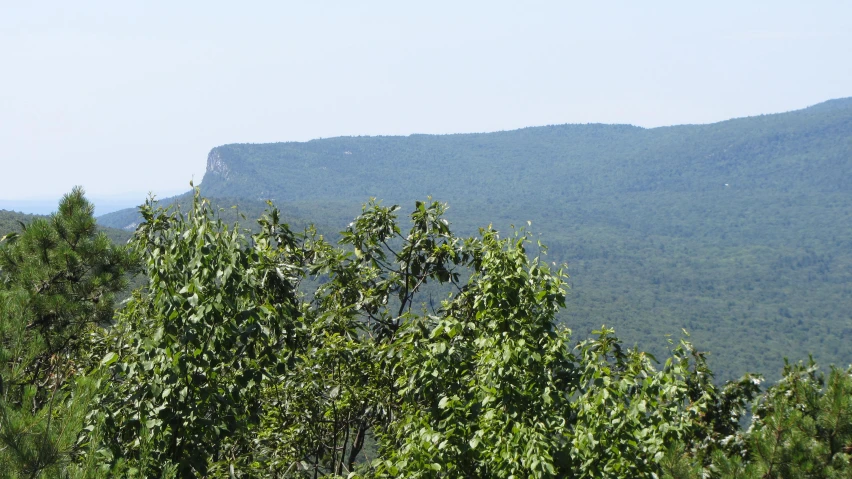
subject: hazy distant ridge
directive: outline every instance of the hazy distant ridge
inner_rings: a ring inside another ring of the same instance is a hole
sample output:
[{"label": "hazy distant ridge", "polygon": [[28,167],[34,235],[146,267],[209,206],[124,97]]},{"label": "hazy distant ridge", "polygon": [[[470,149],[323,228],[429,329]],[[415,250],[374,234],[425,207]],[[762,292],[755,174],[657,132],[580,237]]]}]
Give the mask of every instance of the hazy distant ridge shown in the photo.
[{"label": "hazy distant ridge", "polygon": [[364,198],[370,195],[388,199],[420,197],[430,194],[447,200],[494,194],[493,186],[519,188],[523,191],[542,191],[571,198],[601,191],[602,186],[624,192],[661,189],[686,190],[713,188],[732,181],[743,187],[773,187],[789,181],[808,181],[820,189],[843,189],[849,172],[843,147],[852,136],[850,110],[852,99],[834,100],[794,112],[731,120],[709,125],[693,125],[646,129],[623,125],[557,125],[494,133],[449,135],[413,135],[406,137],[340,137],[300,143],[236,144],[218,146],[211,151],[201,189],[208,195],[299,201]]}]

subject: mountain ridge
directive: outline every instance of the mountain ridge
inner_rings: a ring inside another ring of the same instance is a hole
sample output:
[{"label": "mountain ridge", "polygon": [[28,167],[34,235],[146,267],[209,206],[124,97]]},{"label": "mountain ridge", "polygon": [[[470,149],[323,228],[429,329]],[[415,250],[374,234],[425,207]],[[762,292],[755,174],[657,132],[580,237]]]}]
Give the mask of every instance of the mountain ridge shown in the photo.
[{"label": "mountain ridge", "polygon": [[[628,124],[588,123],[583,124],[579,123],[555,124],[524,127],[517,129],[475,133],[462,133],[432,134],[414,133],[407,135],[345,136],[307,140],[303,142],[293,141],[266,143],[231,143],[213,147],[208,154],[207,165],[201,184],[204,189],[204,179],[209,179],[208,175],[220,175],[224,169],[230,169],[221,159],[220,151],[225,148],[235,146],[239,147],[301,145],[319,142],[359,139],[392,139],[457,137],[491,135],[509,133],[517,133],[532,130],[579,127],[605,127],[624,128],[642,131],[649,131],[711,126],[771,117],[784,116],[793,114],[804,115],[828,111],[844,111],[852,107],[852,97],[844,97],[825,101],[799,109],[786,112],[775,113],[733,118],[716,122],[703,124],[683,124],[653,127],[649,128]],[[113,212],[98,217],[116,227],[109,219]],[[167,202],[174,198],[184,197],[187,193],[163,199]],[[134,208],[128,208],[114,213],[124,214]]]},{"label": "mountain ridge", "polygon": [[812,351],[820,362],[852,363],[852,351],[842,345],[852,340],[852,316],[842,308],[852,292],[852,100],[845,97],[791,112],[732,119],[711,124],[645,128],[628,125],[552,125],[489,133],[330,138],[300,142],[222,145],[212,149],[200,188],[203,195],[248,205],[272,199],[289,216],[307,218],[343,229],[370,196],[407,207],[429,196],[450,204],[449,219],[464,234],[491,223],[503,231],[530,221],[550,250],[549,261],[567,261],[574,285],[563,321],[582,334],[605,323],[644,349],[665,348],[664,336],[687,328],[700,348],[723,352],[714,367],[724,379],[754,368],[767,374],[777,370],[784,354],[798,360]]}]

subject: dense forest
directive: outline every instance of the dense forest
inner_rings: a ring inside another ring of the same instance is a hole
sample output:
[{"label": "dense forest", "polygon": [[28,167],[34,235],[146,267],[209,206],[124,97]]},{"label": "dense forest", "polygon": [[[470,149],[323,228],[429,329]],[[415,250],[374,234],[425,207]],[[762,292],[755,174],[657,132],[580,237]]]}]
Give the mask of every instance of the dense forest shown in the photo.
[{"label": "dense forest", "polygon": [[[117,244],[99,229],[81,189],[75,188],[49,217],[30,218],[0,241],[0,477],[179,477],[514,478],[852,478],[852,368],[820,370],[813,361],[786,364],[777,381],[763,391],[760,377],[749,374],[721,385],[715,378],[704,357],[686,338],[672,339],[663,355],[625,346],[606,326],[583,337],[557,324],[568,287],[566,269],[541,256],[547,246],[523,227],[503,234],[488,226],[471,235],[457,235],[446,219],[446,204],[417,201],[407,209],[370,201],[341,232],[328,238],[309,225],[298,231],[282,221],[281,212],[270,204],[249,230],[222,219],[230,213],[193,192],[188,203],[142,205],[131,241]],[[146,279],[128,300],[116,303],[134,273]]]},{"label": "dense forest", "polygon": [[[557,319],[583,337],[604,324],[615,327],[626,342],[656,353],[666,352],[666,337],[687,329],[698,348],[712,352],[709,361],[720,379],[733,379],[751,370],[777,380],[785,356],[795,361],[812,354],[820,363],[846,365],[852,362],[852,316],[848,307],[852,285],[852,99],[840,99],[793,112],[732,120],[708,125],[689,125],[648,129],[624,125],[558,125],[484,134],[333,138],[297,143],[223,145],[212,149],[200,191],[225,210],[234,204],[250,218],[258,216],[266,199],[274,200],[287,218],[310,218],[324,234],[332,235],[355,216],[369,196],[402,206],[431,196],[450,205],[447,217],[457,232],[470,235],[490,223],[504,234],[529,222],[549,247],[547,261],[568,264],[568,303]],[[103,225],[133,229],[139,220],[137,211],[127,210],[98,218]],[[186,206],[192,193],[175,200]]]},{"label": "dense forest", "polygon": [[[36,215],[6,210],[0,210],[0,237],[12,233],[20,233],[30,223],[34,220],[40,218],[46,218],[42,215]],[[96,228],[102,232],[112,241],[117,244],[122,244],[127,242],[132,236],[132,232],[122,229],[108,227],[100,225]]]},{"label": "dense forest", "polygon": [[36,217],[35,215],[26,214],[18,212],[4,210],[0,210],[0,237],[11,232],[20,231],[22,227],[32,221],[32,219]]}]

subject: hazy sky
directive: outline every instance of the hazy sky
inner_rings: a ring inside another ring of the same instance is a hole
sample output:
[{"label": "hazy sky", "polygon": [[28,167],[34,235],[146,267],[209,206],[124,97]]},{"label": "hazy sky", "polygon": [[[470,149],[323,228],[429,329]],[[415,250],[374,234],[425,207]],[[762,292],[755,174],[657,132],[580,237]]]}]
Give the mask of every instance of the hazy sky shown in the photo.
[{"label": "hazy sky", "polygon": [[290,141],[346,135],[392,135],[492,131],[547,124],[601,122],[650,126],[713,122],[736,117],[798,109],[833,98],[852,97],[852,1],[625,2],[415,2],[115,2],[1,2],[0,21],[0,198],[55,197],[81,183],[93,197],[154,191],[162,196],[187,190],[189,179],[201,180],[210,148],[224,143]]}]

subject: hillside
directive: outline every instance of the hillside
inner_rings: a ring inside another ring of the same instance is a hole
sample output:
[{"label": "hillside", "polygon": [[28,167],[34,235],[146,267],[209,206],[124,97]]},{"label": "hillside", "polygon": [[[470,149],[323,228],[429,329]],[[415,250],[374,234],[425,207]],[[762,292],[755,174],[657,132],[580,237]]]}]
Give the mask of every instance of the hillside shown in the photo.
[{"label": "hillside", "polygon": [[[27,225],[36,218],[41,216],[5,210],[0,210],[0,237],[12,232],[19,232],[21,229],[21,224]],[[126,231],[101,225],[100,228],[113,242],[120,243],[125,243],[131,238],[131,232]]]},{"label": "hillside", "polygon": [[[269,209],[267,202],[262,200],[253,200],[244,198],[224,196],[226,197],[209,197],[214,208],[218,209],[218,214],[221,219],[229,224],[239,223],[244,228],[251,229],[256,226],[255,221]],[[98,223],[108,230],[120,230],[129,237],[141,220],[136,208],[109,213],[98,217]],[[288,208],[284,216],[288,225],[296,231],[300,231],[312,224],[322,231],[335,231],[335,229],[325,229],[321,218],[311,221],[305,220],[296,213],[294,208]],[[179,196],[158,200],[159,205],[172,207],[187,212],[192,206],[192,193],[190,192]]]},{"label": "hillside", "polygon": [[32,221],[32,219],[38,216],[7,210],[0,210],[0,237],[12,232],[20,231],[21,227],[21,223],[26,224]]},{"label": "hillside", "polygon": [[[821,363],[852,363],[852,314],[847,306],[852,295],[852,99],[840,99],[793,112],[732,120],[708,125],[688,125],[649,129],[623,125],[557,125],[494,133],[395,137],[344,137],[293,143],[224,145],[211,150],[201,192],[223,204],[239,203],[245,212],[271,198],[289,215],[343,227],[370,196],[407,206],[428,195],[450,204],[450,218],[461,234],[491,222],[502,229],[532,221],[532,228],[550,248],[548,260],[568,262],[573,282],[564,322],[581,337],[604,322],[630,343],[660,350],[666,334],[677,335],[684,327],[698,346],[711,351],[711,364],[723,379],[750,370],[773,375],[785,356],[798,360],[811,352]],[[99,218],[103,224],[122,228],[133,223],[132,212],[124,211]]]}]

